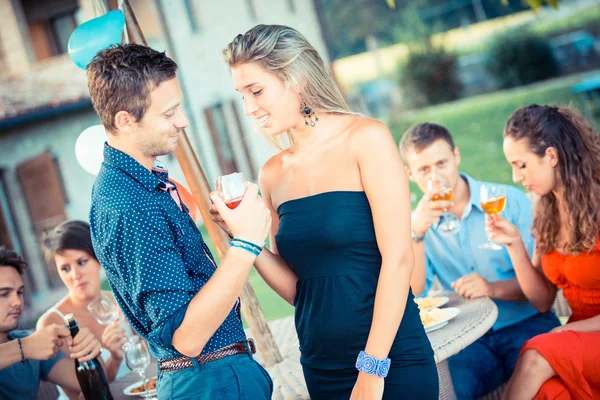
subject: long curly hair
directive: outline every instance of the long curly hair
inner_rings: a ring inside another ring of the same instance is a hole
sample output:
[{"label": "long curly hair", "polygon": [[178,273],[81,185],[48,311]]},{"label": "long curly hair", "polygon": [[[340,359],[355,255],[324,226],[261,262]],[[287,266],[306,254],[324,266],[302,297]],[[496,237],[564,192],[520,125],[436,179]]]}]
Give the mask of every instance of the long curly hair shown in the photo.
[{"label": "long curly hair", "polygon": [[[557,189],[541,197],[537,205],[532,229],[536,238],[536,249],[543,255],[559,248],[558,237],[561,228],[560,209],[566,214],[565,224],[566,238],[561,250],[570,254],[592,251],[599,237],[600,225],[600,137],[594,129],[578,112],[566,107],[542,106],[534,104],[519,109],[512,114],[505,127],[504,136],[516,140],[527,139],[531,150],[539,157],[543,157],[548,147],[553,147],[558,152],[557,177]],[[563,200],[563,204],[559,204],[555,191]]]}]

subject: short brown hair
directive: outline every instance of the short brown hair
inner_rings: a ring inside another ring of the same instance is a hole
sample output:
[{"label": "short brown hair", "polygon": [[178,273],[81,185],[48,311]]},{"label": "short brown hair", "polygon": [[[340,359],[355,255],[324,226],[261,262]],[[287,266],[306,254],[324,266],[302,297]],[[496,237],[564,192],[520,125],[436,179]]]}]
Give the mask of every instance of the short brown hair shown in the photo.
[{"label": "short brown hair", "polygon": [[178,65],[163,52],[159,52],[148,47],[137,44],[118,44],[99,52],[87,67],[88,86],[91,97],[92,103],[104,126],[111,133],[116,133],[114,118],[119,111],[126,111],[133,115],[137,121],[141,120],[150,104],[150,92],[163,82],[175,78]]},{"label": "short brown hair", "polygon": [[62,223],[53,229],[45,233],[42,240],[44,251],[47,261],[53,263],[55,255],[60,255],[69,250],[77,250],[82,251],[97,260],[91,239],[90,227],[87,222],[76,220],[70,220]]},{"label": "short brown hair", "polygon": [[400,141],[399,147],[401,154],[404,159],[407,152],[411,150],[415,150],[420,151],[426,148],[438,140],[443,140],[447,142],[451,148],[451,150],[454,150],[455,146],[452,136],[446,128],[440,125],[433,123],[421,123],[412,126],[404,133]]},{"label": "short brown hair", "polygon": [[11,267],[17,270],[17,272],[22,276],[24,269],[28,267],[27,262],[17,253],[13,250],[7,248],[3,246],[0,246],[0,267]]}]

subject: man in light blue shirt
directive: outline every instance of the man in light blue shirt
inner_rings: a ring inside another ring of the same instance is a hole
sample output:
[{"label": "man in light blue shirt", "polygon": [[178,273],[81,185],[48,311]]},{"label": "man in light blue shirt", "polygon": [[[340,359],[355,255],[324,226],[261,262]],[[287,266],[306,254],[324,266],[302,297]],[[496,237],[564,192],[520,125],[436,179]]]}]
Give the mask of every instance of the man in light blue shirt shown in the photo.
[{"label": "man in light blue shirt", "polygon": [[[443,290],[453,290],[466,298],[490,297],[498,306],[498,319],[492,328],[481,338],[448,360],[457,399],[474,399],[486,395],[509,379],[512,374],[521,348],[525,341],[539,334],[548,332],[560,323],[553,313],[539,313],[526,299],[518,283],[512,261],[506,249],[493,250],[480,248],[487,240],[485,229],[485,215],[480,204],[480,191],[483,183],[459,172],[460,153],[447,129],[437,124],[426,123],[415,125],[404,133],[400,143],[400,149],[410,177],[425,194],[412,214],[413,247],[415,256],[415,264],[411,284],[415,296],[428,292],[436,276]],[[525,194],[516,188],[506,186],[506,205],[502,213],[505,218],[518,227],[530,256],[535,246],[530,231],[532,220],[532,206]],[[428,190],[428,180],[433,179],[439,183],[440,177],[446,180],[452,192],[451,200],[430,200],[440,192]],[[446,210],[457,218],[459,231],[452,233],[442,228],[446,218],[442,215]]]}]

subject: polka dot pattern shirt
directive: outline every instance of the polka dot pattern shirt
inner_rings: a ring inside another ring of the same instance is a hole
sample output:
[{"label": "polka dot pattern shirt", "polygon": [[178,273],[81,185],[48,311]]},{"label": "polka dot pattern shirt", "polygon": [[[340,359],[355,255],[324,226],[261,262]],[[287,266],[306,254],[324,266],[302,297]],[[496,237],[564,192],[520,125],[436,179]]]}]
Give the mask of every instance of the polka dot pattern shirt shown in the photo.
[{"label": "polka dot pattern shirt", "polygon": [[[93,187],[90,220],[93,246],[99,261],[104,268],[114,295],[129,322],[135,330],[148,341],[152,353],[158,360],[181,356],[172,345],[173,334],[181,324],[190,301],[208,281],[216,270],[214,260],[199,231],[184,207],[180,208],[165,188],[169,182],[166,171],[150,172],[128,155],[105,144],[104,153],[104,162]],[[213,351],[233,343],[246,340],[240,319],[238,302],[205,346],[201,354]]]}]

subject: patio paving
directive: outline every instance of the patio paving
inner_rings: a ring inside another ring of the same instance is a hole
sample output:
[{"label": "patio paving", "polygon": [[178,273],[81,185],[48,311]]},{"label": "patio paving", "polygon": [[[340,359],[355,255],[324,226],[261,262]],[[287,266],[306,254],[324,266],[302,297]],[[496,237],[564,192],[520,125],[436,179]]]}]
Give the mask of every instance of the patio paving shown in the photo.
[{"label": "patio paving", "polygon": [[[273,400],[304,400],[309,398],[300,363],[299,343],[295,329],[293,316],[269,322],[269,326],[273,334],[275,341],[279,347],[283,361],[271,367],[266,368],[273,380],[274,385]],[[262,364],[261,354],[257,353],[255,359]],[[246,330],[247,337],[252,337],[251,330]]]}]

